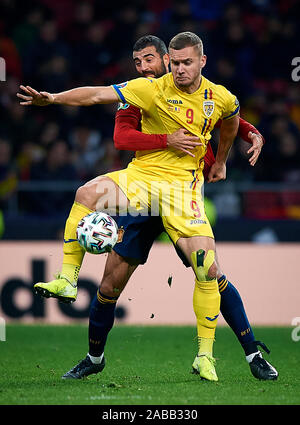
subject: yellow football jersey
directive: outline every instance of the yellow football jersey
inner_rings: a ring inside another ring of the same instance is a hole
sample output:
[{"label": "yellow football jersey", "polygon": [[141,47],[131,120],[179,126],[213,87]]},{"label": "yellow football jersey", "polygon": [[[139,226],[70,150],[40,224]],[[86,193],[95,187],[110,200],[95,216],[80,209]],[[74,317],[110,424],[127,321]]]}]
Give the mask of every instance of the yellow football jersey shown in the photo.
[{"label": "yellow football jersey", "polygon": [[179,150],[172,148],[141,151],[136,151],[136,164],[144,168],[148,166],[156,166],[167,169],[172,168],[190,170],[202,169],[201,159],[205,156],[207,143],[211,137],[210,133],[219,119],[227,119],[239,114],[239,104],[237,98],[223,86],[215,84],[202,76],[201,83],[199,89],[191,94],[182,91],[175,86],[171,72],[157,79],[147,78],[139,78],[120,84],[112,86],[116,92],[121,102],[131,104],[141,109],[142,113],[142,132],[148,134],[170,134],[181,128],[185,128],[192,134],[196,135],[204,145],[194,149],[195,158]]}]

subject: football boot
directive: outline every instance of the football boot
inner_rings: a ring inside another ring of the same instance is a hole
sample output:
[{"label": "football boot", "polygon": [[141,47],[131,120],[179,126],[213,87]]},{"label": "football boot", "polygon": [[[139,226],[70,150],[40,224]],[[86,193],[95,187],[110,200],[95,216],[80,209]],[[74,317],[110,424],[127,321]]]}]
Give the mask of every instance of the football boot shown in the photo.
[{"label": "football boot", "polygon": [[34,285],[34,292],[39,295],[46,298],[50,298],[51,297],[56,298],[65,303],[71,303],[76,301],[77,295],[77,287],[76,283],[71,283],[65,276],[58,274],[55,277],[55,279],[49,282],[39,282]]},{"label": "football boot", "polygon": [[105,360],[104,355],[101,362],[102,363],[97,364],[93,363],[88,355],[87,355],[85,359],[81,360],[78,364],[69,371],[65,373],[62,377],[62,379],[80,379],[88,376],[92,374],[96,374],[100,372],[104,369],[105,365]]},{"label": "football boot", "polygon": [[216,373],[214,363],[215,365],[215,359],[211,356],[207,354],[202,354],[204,355],[197,355],[194,361],[192,366],[193,368],[193,373],[198,374],[199,374],[202,379],[205,379],[211,381],[218,381],[218,378]]}]

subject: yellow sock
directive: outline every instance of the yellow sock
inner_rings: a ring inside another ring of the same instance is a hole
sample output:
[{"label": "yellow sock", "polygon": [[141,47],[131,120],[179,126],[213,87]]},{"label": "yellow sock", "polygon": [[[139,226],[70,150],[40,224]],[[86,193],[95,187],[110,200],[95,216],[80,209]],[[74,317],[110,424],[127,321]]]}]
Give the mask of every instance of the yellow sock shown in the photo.
[{"label": "yellow sock", "polygon": [[217,319],[220,312],[220,296],[218,288],[218,284],[216,279],[209,281],[200,282],[196,278],[193,299],[193,306],[197,321],[197,329],[199,350],[198,354],[208,354],[212,355],[212,350],[217,322]]},{"label": "yellow sock", "polygon": [[208,338],[198,337],[198,355],[207,355],[213,356],[213,348],[214,338]]},{"label": "yellow sock", "polygon": [[72,264],[64,264],[63,263],[62,268],[60,275],[61,278],[64,277],[74,285],[78,285],[77,284],[80,268],[80,266],[76,266]]},{"label": "yellow sock", "polygon": [[85,216],[89,214],[94,211],[87,207],[75,201],[72,207],[68,218],[66,222],[64,235],[63,256],[63,264],[61,274],[65,276],[72,282],[77,282],[78,278],[78,274],[84,257],[85,252],[77,240],[76,233],[77,226],[80,220]]}]

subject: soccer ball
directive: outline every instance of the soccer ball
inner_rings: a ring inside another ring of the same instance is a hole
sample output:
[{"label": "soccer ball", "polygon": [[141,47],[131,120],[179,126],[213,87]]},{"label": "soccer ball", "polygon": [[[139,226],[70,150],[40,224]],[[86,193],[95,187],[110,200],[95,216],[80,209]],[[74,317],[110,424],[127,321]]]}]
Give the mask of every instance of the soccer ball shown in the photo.
[{"label": "soccer ball", "polygon": [[93,212],[84,217],[80,221],[78,224],[76,233],[79,244],[86,250],[84,251],[94,254],[100,254],[110,252],[118,240],[118,227],[114,219],[107,214],[102,212]]}]

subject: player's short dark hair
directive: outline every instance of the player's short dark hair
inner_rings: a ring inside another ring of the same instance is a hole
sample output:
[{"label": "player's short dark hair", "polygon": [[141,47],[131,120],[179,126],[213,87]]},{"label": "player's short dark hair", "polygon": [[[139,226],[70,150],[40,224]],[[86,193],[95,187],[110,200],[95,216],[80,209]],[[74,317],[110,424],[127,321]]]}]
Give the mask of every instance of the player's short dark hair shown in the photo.
[{"label": "player's short dark hair", "polygon": [[164,42],[159,38],[155,36],[151,35],[146,35],[137,40],[133,47],[133,51],[139,51],[149,46],[154,46],[157,52],[162,58],[165,54],[169,53],[168,52],[167,48]]},{"label": "player's short dark hair", "polygon": [[203,45],[202,41],[199,36],[198,37],[195,33],[189,32],[181,32],[172,38],[169,44],[169,49],[180,50],[186,47],[194,47],[198,49],[200,55],[203,55]]}]

